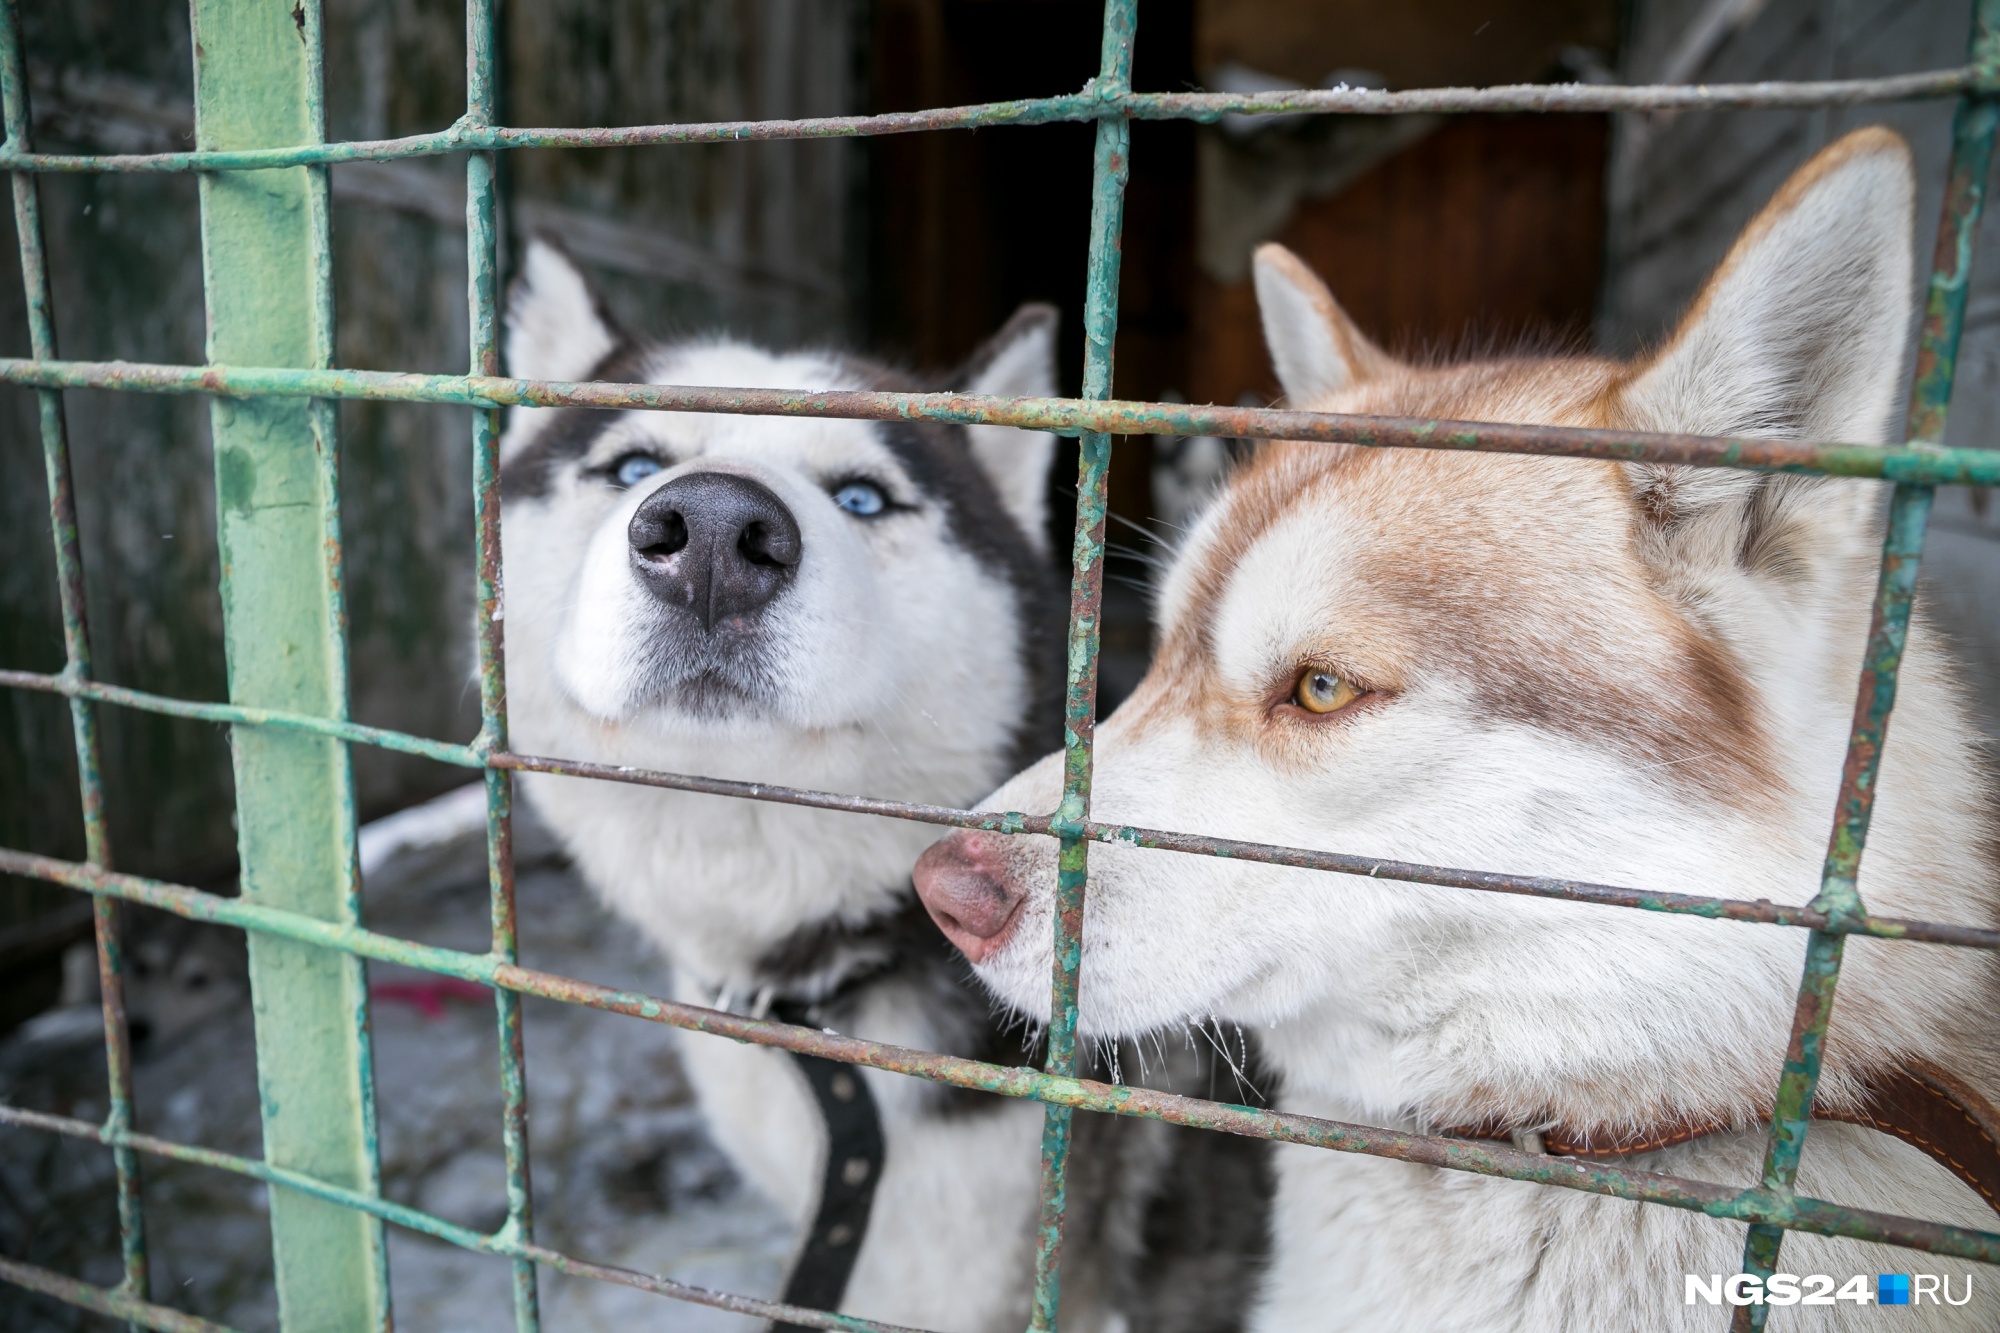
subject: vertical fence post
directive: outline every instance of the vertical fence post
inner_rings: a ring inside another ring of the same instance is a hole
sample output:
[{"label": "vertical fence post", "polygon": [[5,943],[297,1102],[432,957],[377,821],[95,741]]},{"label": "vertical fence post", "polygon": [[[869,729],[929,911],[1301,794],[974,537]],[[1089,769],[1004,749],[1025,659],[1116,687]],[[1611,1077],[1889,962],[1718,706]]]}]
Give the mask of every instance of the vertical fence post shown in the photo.
[{"label": "vertical fence post", "polygon": [[[479,744],[484,754],[507,748],[499,458],[500,412],[480,407],[473,412],[473,471],[476,523],[476,628],[482,725]],[[498,230],[496,153],[476,151],[467,155],[467,254],[470,375],[500,375]],[[503,1098],[503,1142],[508,1210],[505,1233],[523,1244],[533,1240],[532,1194],[527,1135],[527,1107],[521,1001],[516,991],[495,990]],[[512,772],[490,767],[485,770],[491,951],[503,963],[518,963],[512,832]],[[466,10],[467,106],[464,125],[491,125],[498,104],[496,0],[468,0]],[[532,1260],[513,1259],[513,1303],[517,1333],[536,1333],[540,1328],[536,1268]]]},{"label": "vertical fence post", "polygon": [[[223,604],[231,702],[346,718],[347,690],[339,558],[334,417],[323,400],[217,398],[211,407]],[[364,968],[354,955],[251,932],[249,950],[265,1158],[367,1195],[379,1193]],[[324,368],[331,364],[330,228],[326,168],[207,173],[199,179],[210,362]],[[236,726],[232,733],[242,891],[245,900],[345,924],[360,919],[351,776],[346,748],[336,741],[278,729]],[[319,0],[193,0],[197,146],[216,150],[318,143],[323,137]],[[381,1222],[370,1216],[278,1187],[270,1192],[274,1261],[281,1321],[287,1333],[355,1333],[389,1326],[388,1285]]]},{"label": "vertical fence post", "polygon": [[[1816,907],[1837,920],[1864,911],[1857,883],[1915,590],[1935,487],[1898,483],[1893,490],[1878,582],[1836,813]],[[1972,261],[2000,109],[1991,93],[1983,91],[1963,96],[1953,119],[1953,144],[1919,342],[1906,433],[1912,445],[1942,444],[1968,295]],[[1760,1184],[1769,1191],[1791,1193],[1807,1133],[1846,939],[1843,932],[1810,931],[1792,1032],[1774,1107]],[[2000,74],[2000,0],[1975,0],[1969,55],[1989,87]],[[1785,1231],[1761,1223],[1748,1228],[1743,1271],[1767,1278],[1775,1271]],[[1734,1331],[1763,1329],[1770,1306],[1761,1304],[1739,1307],[1731,1318]]]},{"label": "vertical fence post", "polygon": [[[91,679],[92,670],[82,557],[61,391],[41,390],[36,393],[65,648],[65,674],[77,682]],[[118,904],[97,895],[92,900],[101,1002],[105,1027],[108,1086],[106,1130],[115,1134],[133,1129],[130,1036],[125,1012]],[[37,181],[33,173],[15,172],[11,181],[32,356],[41,361],[58,355]],[[88,863],[111,868],[95,707],[89,700],[74,697],[69,701]],[[130,1147],[114,1146],[113,1154],[123,1270],[120,1292],[142,1301],[148,1299],[148,1274],[137,1158]],[[17,3],[7,0],[0,7],[0,108],[8,149],[23,152],[31,150],[31,122]]]},{"label": "vertical fence post", "polygon": [[[1097,687],[1110,436],[1089,431],[1081,436],[1067,656],[1064,792],[1052,828],[1060,837],[1046,1071],[1073,1077],[1088,846],[1082,827],[1088,816]],[[1108,399],[1111,395],[1118,308],[1124,193],[1129,174],[1130,119],[1120,109],[1099,117],[1096,128],[1085,315],[1084,399]],[[1042,1147],[1042,1177],[1031,1329],[1038,1333],[1056,1328],[1072,1108],[1051,1103],[1046,1107]],[[1100,71],[1091,90],[1110,104],[1130,93],[1137,0],[1104,0]]]}]

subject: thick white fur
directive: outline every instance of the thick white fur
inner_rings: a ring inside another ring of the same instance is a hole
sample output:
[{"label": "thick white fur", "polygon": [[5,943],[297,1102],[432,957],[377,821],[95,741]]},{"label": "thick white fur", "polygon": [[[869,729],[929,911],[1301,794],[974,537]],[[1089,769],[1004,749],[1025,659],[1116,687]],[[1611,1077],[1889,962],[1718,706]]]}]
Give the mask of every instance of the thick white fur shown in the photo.
[{"label": "thick white fur", "polygon": [[[1790,903],[1813,897],[1825,852],[1874,584],[1876,487],[1785,481],[1753,498],[1754,477],[1558,460],[1354,452],[1282,444],[1237,479],[1197,527],[1163,583],[1159,610],[1164,648],[1151,676],[1097,734],[1094,819],[1425,862]],[[1110,1035],[1205,1015],[1258,1027],[1291,1110],[1419,1130],[1500,1114],[1608,1128],[1660,1123],[1679,1110],[1732,1117],[1744,1129],[1630,1160],[1636,1166],[1747,1186],[1756,1179],[1763,1134],[1755,1119],[1778,1083],[1804,942],[1784,929],[1331,876],[1102,844],[1092,847],[1081,995],[1085,1028]],[[1583,359],[1422,370],[1383,363],[1296,258],[1267,246],[1256,273],[1274,360],[1293,402],[1315,409],[1881,441],[1888,438],[1912,303],[1908,150],[1885,131],[1862,131],[1806,166],[1740,242],[1663,352],[1636,367]],[[1283,1147],[1273,1267],[1254,1327],[1272,1333],[1318,1330],[1713,1330],[1724,1315],[1683,1302],[1683,1275],[1736,1272],[1745,1229],[1687,1212],[1349,1155]],[[1860,884],[1874,912],[1990,924],[1995,916],[1983,763],[1940,646],[1919,621],[1911,636]],[[1855,939],[1848,945],[1822,1097],[1852,1097],[1857,1067],[1902,1053],[1924,1053],[1994,1093],[1992,959],[1974,952]],[[1692,735],[1687,760],[1649,760],[1611,735],[1570,724],[1592,692],[1627,688],[1636,728],[1650,699],[1683,689],[1673,664],[1690,634],[1717,646],[1742,674],[1768,777],[1726,790],[1676,773],[1709,761]],[[1863,1129],[1820,1124],[1807,1142],[1800,1189],[1838,1202],[1994,1230],[1994,1213],[1916,1149]],[[1970,1307],[1775,1309],[1772,1329],[2000,1328],[2000,1276],[1909,1251],[1793,1234],[1779,1267],[1793,1273],[1949,1272]],[[1054,844],[1025,836],[999,850],[1029,901],[981,975],[1027,1013],[1046,1013]],[[1369,704],[1325,723],[1280,715],[1287,682],[1322,661],[1381,691]],[[1559,682],[1528,721],[1490,701],[1522,653]],[[1054,755],[989,796],[987,808],[1050,811],[1061,787]],[[1477,614],[1437,615],[1463,577],[1484,590]]]},{"label": "thick white fur", "polygon": [[[600,437],[586,463],[602,465],[640,446],[658,449],[673,465],[627,491],[559,466],[547,494],[509,500],[504,515],[508,680],[515,747],[523,752],[961,805],[1004,775],[1027,692],[1016,599],[1005,578],[951,542],[939,505],[922,500],[870,423],[629,412]],[[722,987],[748,1005],[753,963],[796,929],[834,915],[862,921],[892,901],[935,831],[925,825],[558,777],[524,776],[525,792],[564,840],[590,884],[670,958],[679,997],[709,1005]],[[924,1084],[867,1070],[889,1146],[869,1237],[846,1294],[849,1312],[954,1333],[1012,1333],[1023,1320],[1035,1204],[1039,1107],[1010,1103],[948,1120],[918,1106]],[[736,471],[769,486],[798,517],[806,553],[794,585],[770,610],[775,684],[756,704],[719,717],[685,712],[643,657],[651,608],[631,573],[624,534],[635,507],[656,487],[693,469]],[[815,1198],[823,1150],[806,1088],[786,1054],[697,1036],[684,1044],[688,1067],[719,1142],[752,1182],[803,1221]],[[510,372],[533,378],[585,378],[614,344],[577,272],[551,247],[534,245],[508,321]],[[814,390],[861,387],[838,359],[717,341],[662,349],[645,366],[653,382]],[[834,507],[826,489],[859,470],[884,480],[912,509],[866,524]],[[1030,449],[981,453],[1018,507],[1029,508],[1027,472],[1046,473]],[[926,1046],[921,1016],[877,1011],[855,1026],[854,1035]],[[547,415],[516,412],[506,438],[511,459],[547,426]],[[1006,373],[1033,379],[1016,358]]]},{"label": "thick white fur", "polygon": [[[538,238],[530,241],[506,314],[505,355],[508,373],[519,377],[558,380],[582,380],[615,348],[616,340],[582,274],[555,247]],[[517,408],[512,410],[500,447],[503,460],[525,445],[555,414],[553,409]]]},{"label": "thick white fur", "polygon": [[1281,246],[1267,245],[1259,249],[1252,269],[1263,331],[1280,381],[1292,401],[1301,403],[1324,398],[1347,388],[1385,363],[1386,359],[1340,312],[1331,296],[1296,256]]}]

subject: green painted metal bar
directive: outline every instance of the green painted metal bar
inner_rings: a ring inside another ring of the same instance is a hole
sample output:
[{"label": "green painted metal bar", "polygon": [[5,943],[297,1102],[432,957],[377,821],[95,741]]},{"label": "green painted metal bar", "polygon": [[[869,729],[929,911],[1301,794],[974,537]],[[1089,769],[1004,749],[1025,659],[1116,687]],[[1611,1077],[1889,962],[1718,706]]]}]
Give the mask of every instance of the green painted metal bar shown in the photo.
[{"label": "green painted metal bar", "polygon": [[[476,511],[476,633],[482,728],[478,744],[486,752],[507,748],[499,466],[500,411],[482,406],[473,411],[473,483]],[[496,154],[489,151],[468,154],[466,199],[470,375],[500,374],[499,261]],[[502,1121],[509,1235],[523,1243],[533,1242],[532,1190],[527,1131],[527,1096],[520,996],[504,990],[495,995],[504,1115]],[[512,823],[513,773],[490,766],[485,771],[491,952],[509,964],[518,962]],[[495,0],[466,0],[467,110],[462,125],[487,126],[497,116]],[[517,1333],[538,1333],[540,1323],[536,1266],[524,1257],[513,1262],[513,1303]]]},{"label": "green painted metal bar", "polygon": [[123,362],[50,362],[0,357],[0,381],[30,387],[215,395],[223,398],[313,397],[485,407],[529,405],[802,417],[999,424],[1066,434],[1209,435],[1355,444],[1370,447],[1509,453],[1881,479],[1933,485],[2000,485],[2000,452],[1689,435],[1130,401],[854,391],[822,392],[554,381],[353,370],[314,370],[227,365],[181,366]]},{"label": "green painted metal bar", "polygon": [[[1052,828],[1059,838],[1046,1070],[1055,1076],[1074,1077],[1079,981],[1089,840],[1083,827],[1089,816],[1093,737],[1096,719],[1104,547],[1111,437],[1103,431],[1085,431],[1080,438],[1066,673],[1063,790]],[[1129,178],[1130,120],[1120,114],[1098,118],[1095,139],[1084,320],[1085,346],[1082,399],[1108,400],[1113,389],[1125,188]],[[1042,1169],[1030,1329],[1038,1333],[1058,1327],[1060,1274],[1073,1108],[1052,1102],[1046,1107],[1041,1149]],[[1087,91],[1108,101],[1130,92],[1137,19],[1137,0],[1104,0],[1099,73]]]},{"label": "green painted metal bar", "polygon": [[[876,1068],[966,1089],[1337,1151],[1350,1152],[1692,1210],[1724,1220],[1774,1223],[1791,1229],[1879,1242],[2000,1265],[2000,1235],[1874,1212],[1756,1188],[1744,1189],[1596,1162],[1551,1157],[1484,1143],[1388,1130],[1048,1074],[1028,1067],[1001,1066],[853,1038],[614,989],[503,963],[495,958],[409,942],[362,929],[131,875],[0,849],[0,871],[29,875],[97,894],[107,894],[193,919],[259,932],[691,1031]],[[390,1205],[351,1190],[346,1196],[379,1215]],[[0,1107],[0,1123],[31,1114]],[[319,1180],[320,1193],[346,1188]]]},{"label": "green painted metal bar", "polygon": [[[1880,570],[1833,829],[1815,908],[1836,919],[1865,912],[1857,880],[1868,831],[1882,752],[1893,707],[1934,490],[1931,485],[1900,482],[1892,493]],[[1954,113],[1952,148],[1921,329],[1906,432],[1914,446],[1939,447],[1944,439],[1975,249],[2000,112],[1994,96],[1967,93]],[[1792,1031],[1774,1104],[1761,1179],[1765,1190],[1790,1193],[1807,1136],[1844,950],[1845,934],[1818,930],[1810,932]],[[2000,72],[2000,0],[1975,0],[1969,44],[1970,63],[1987,77]],[[1746,1237],[1744,1271],[1766,1277],[1775,1272],[1785,1233],[1781,1227],[1753,1224]],[[1762,1330],[1769,1317],[1768,1305],[1741,1306],[1731,1320],[1733,1329]]]},{"label": "green painted metal bar", "polygon": [[476,748],[309,714],[237,705],[179,700],[132,689],[64,676],[0,669],[0,687],[24,688],[123,706],[150,712],[212,722],[292,729],[411,754],[462,767],[482,768],[484,761]]},{"label": "green painted metal bar", "polygon": [[[246,1176],[410,1229],[465,1249],[506,1257],[517,1263],[545,1264],[567,1274],[633,1287],[673,1299],[752,1316],[853,1333],[922,1333],[926,1331],[847,1316],[833,1315],[770,1301],[719,1292],[666,1278],[582,1260],[518,1239],[508,1227],[490,1236],[377,1196],[330,1185],[313,1177],[240,1156],[171,1142],[145,1134],[118,1135],[117,1144],[165,1158]],[[108,1141],[102,1128],[68,1117],[0,1105],[0,1123],[103,1142]],[[192,1326],[215,1328],[197,1320]],[[10,1275],[0,1268],[0,1279]]]},{"label": "green painted metal bar", "polygon": [[[120,1289],[106,1289],[34,1266],[0,1257],[0,1279],[86,1310],[126,1321],[129,1327],[158,1330],[162,1333],[235,1333],[225,1326],[138,1299]],[[109,1140],[113,1154],[133,1152],[131,1145],[121,1139]]]},{"label": "green painted metal bar", "polygon": [[[307,401],[217,401],[212,408],[225,633],[232,703],[346,719],[346,659],[340,597],[335,442],[330,408]],[[264,1140],[271,1161],[367,1194],[379,1190],[364,972],[359,958],[277,937],[252,936],[250,962]],[[203,258],[211,361],[262,360],[315,369],[331,365],[330,230],[324,172],[296,169],[200,177]],[[359,912],[351,777],[346,749],[334,740],[277,728],[238,727],[232,732],[243,899],[351,925]],[[196,139],[202,149],[225,150],[316,144],[323,140],[318,0],[194,0]],[[386,1257],[379,1220],[293,1191],[278,1190],[270,1201],[280,1319],[288,1333],[361,1333],[390,1326]]]},{"label": "green painted metal bar", "polygon": [[[60,390],[44,389],[36,395],[65,653],[64,681],[85,683],[93,675],[86,592],[63,399]],[[105,1038],[107,1074],[107,1126],[128,1129],[133,1122],[132,1055],[125,1005],[119,914],[116,905],[93,899],[93,929]],[[36,360],[54,360],[58,353],[37,179],[22,172],[12,175],[13,203],[31,351]],[[112,863],[102,777],[101,753],[94,702],[72,692],[69,703],[87,861],[109,869]],[[138,1162],[129,1149],[112,1149],[123,1275],[115,1297],[122,1302],[144,1302],[150,1293]],[[32,124],[16,0],[0,3],[0,118],[8,151],[31,149]]]},{"label": "green painted metal bar", "polygon": [[1185,119],[1211,123],[1226,115],[1326,114],[1367,115],[1503,113],[1597,113],[1669,110],[1692,112],[1734,109],[1815,108],[1944,99],[1994,86],[1994,79],[1976,66],[1864,79],[1700,85],[1517,84],[1482,88],[1446,88],[1393,91],[1352,88],[1240,94],[1182,92],[1105,95],[1097,88],[1053,97],[875,115],[754,121],[705,122],[600,128],[511,128],[480,125],[463,119],[445,130],[393,139],[256,151],[94,155],[0,154],[0,170],[78,173],[231,171],[526,148],[598,148],[879,136],[940,130],[1082,122],[1112,116],[1143,120]]}]

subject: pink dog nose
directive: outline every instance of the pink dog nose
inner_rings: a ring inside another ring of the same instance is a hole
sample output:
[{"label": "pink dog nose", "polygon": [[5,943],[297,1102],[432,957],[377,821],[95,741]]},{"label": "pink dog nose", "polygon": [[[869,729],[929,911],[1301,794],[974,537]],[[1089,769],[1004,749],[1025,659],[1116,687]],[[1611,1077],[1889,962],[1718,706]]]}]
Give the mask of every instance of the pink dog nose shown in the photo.
[{"label": "pink dog nose", "polygon": [[976,964],[1001,947],[1019,913],[1026,896],[1013,887],[1001,861],[998,837],[960,830],[931,846],[919,859],[914,869],[914,886],[933,920],[957,948]]}]

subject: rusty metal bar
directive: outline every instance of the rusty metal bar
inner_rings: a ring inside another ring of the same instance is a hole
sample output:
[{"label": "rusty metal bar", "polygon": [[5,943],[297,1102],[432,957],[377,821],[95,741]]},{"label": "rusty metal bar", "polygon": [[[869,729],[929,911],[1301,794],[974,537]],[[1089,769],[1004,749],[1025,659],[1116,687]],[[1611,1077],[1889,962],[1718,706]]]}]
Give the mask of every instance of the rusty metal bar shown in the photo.
[{"label": "rusty metal bar", "polygon": [[169,173],[247,170],[527,148],[603,148],[878,136],[944,130],[1089,121],[1107,118],[1212,122],[1226,115],[1326,114],[1361,115],[1504,113],[1586,113],[1801,108],[1937,100],[1993,88],[1992,72],[1970,66],[1865,79],[1699,85],[1520,84],[1489,87],[1389,91],[1354,88],[1235,94],[1190,92],[1105,94],[1100,86],[1053,97],[874,115],[596,128],[511,128],[486,126],[463,119],[445,130],[399,138],[258,151],[81,155],[0,153],[0,170],[75,173]]},{"label": "rusty metal bar", "polygon": [[[904,1074],[963,1088],[1277,1141],[1387,1158],[1688,1209],[1726,1220],[1772,1223],[1793,1229],[1885,1243],[2000,1265],[2000,1235],[1840,1206],[1824,1201],[1692,1180],[1604,1163],[1551,1157],[1478,1142],[1380,1129],[1048,1074],[1028,1067],[999,1066],[713,1010],[509,965],[495,958],[409,942],[362,929],[134,876],[28,854],[0,851],[0,870],[35,876],[97,894],[108,894],[194,919],[258,932],[688,1030]],[[370,1198],[363,1210],[385,1217],[398,1206]],[[0,1107],[0,1122],[36,1114]],[[323,1199],[336,1187],[320,1181],[312,1186]]]},{"label": "rusty metal bar", "polygon": [[90,388],[131,392],[208,394],[226,398],[315,397],[487,407],[523,405],[804,417],[1000,424],[1076,436],[1093,430],[1115,435],[1226,436],[1456,451],[1491,452],[1884,479],[1934,485],[2000,485],[2000,452],[1976,449],[1939,449],[1388,417],[1132,401],[852,391],[821,392],[553,381],[372,371],[0,359],[0,382],[40,388]]},{"label": "rusty metal bar", "polygon": [[[1837,807],[1819,893],[1811,905],[1834,920],[1866,911],[1856,882],[1872,813],[1877,777],[1894,702],[1934,491],[1929,484],[1899,482],[1894,488]],[[1968,90],[1954,113],[1952,150],[1928,287],[1906,433],[1913,446],[1935,448],[1943,442],[1969,288],[1972,263],[2000,111],[1986,78],[1983,93]],[[1790,1194],[1806,1139],[1844,952],[1845,934],[1816,929],[1809,934],[1794,1020],[1774,1105],[1760,1180],[1765,1190]],[[1975,0],[1969,44],[1971,64],[1989,76],[2000,71],[2000,0]],[[1775,1271],[1785,1232],[1779,1226],[1758,1223],[1747,1234],[1743,1271],[1767,1278]],[[1760,1303],[1739,1308],[1731,1320],[1733,1330],[1760,1330],[1767,1322],[1770,1306]]]},{"label": "rusty metal bar", "polygon": [[[500,410],[481,406],[473,411],[472,448],[476,562],[476,626],[481,719],[477,750],[505,750],[508,740],[505,686],[499,462]],[[468,153],[466,200],[469,374],[486,376],[500,374],[499,255],[496,155],[489,151]],[[528,1114],[521,1004],[517,993],[496,991],[496,1016],[502,1095],[502,1123],[507,1207],[506,1236],[525,1245],[533,1243],[532,1189],[527,1128]],[[514,784],[511,770],[488,766],[484,770],[491,953],[508,963],[518,962],[512,814]],[[495,0],[466,0],[467,109],[461,125],[481,128],[497,115]],[[511,1267],[516,1333],[537,1333],[540,1328],[537,1269],[532,1259],[516,1256]]]},{"label": "rusty metal bar", "polygon": [[[1178,832],[1085,821],[1082,835],[1096,841],[1400,882],[1512,894],[1599,905],[1975,948],[2000,949],[2000,929],[1862,914],[1836,918],[1813,907],[1621,887],[1574,880],[1447,867]],[[301,714],[223,704],[190,703],[118,687],[71,682],[60,676],[0,670],[0,685],[66,693],[158,713],[240,725],[287,727],[418,755],[463,767],[539,772],[835,810],[1001,833],[1052,835],[1054,816],[983,811],[502,751],[482,755],[477,749]]]},{"label": "rusty metal bar", "polygon": [[22,688],[112,704],[160,714],[221,723],[288,728],[333,738],[412,754],[463,767],[479,768],[483,762],[477,749],[341,720],[291,711],[222,703],[187,701],[61,675],[0,669],[0,687]]},{"label": "rusty metal bar", "polygon": [[[1082,828],[1089,816],[1093,740],[1096,717],[1110,434],[1093,429],[1080,435],[1067,646],[1063,785],[1059,808],[1050,826],[1059,838],[1055,900],[1046,1071],[1061,1078],[1075,1076],[1079,982],[1089,839]],[[1124,194],[1129,177],[1130,120],[1114,113],[1096,121],[1084,319],[1085,349],[1082,400],[1107,400],[1112,392],[1119,302]],[[1042,1171],[1029,1330],[1041,1333],[1057,1328],[1073,1107],[1053,1102],[1046,1105],[1041,1150]],[[1129,94],[1136,32],[1137,0],[1104,0],[1099,73],[1086,92],[1107,101]]]},{"label": "rusty metal bar", "polygon": [[[131,1327],[158,1330],[162,1333],[235,1333],[225,1326],[127,1295],[123,1288],[106,1289],[35,1266],[0,1258],[0,1279],[86,1310],[125,1321]],[[122,1141],[111,1142],[113,1154],[134,1152],[131,1143]],[[90,1129],[84,1122],[73,1122]]]},{"label": "rusty metal bar", "polygon": [[[44,388],[36,393],[65,655],[64,682],[87,683],[93,673],[84,573],[62,391]],[[116,903],[93,899],[93,928],[106,1049],[107,1127],[122,1131],[133,1124],[132,1055],[125,1003],[119,912]],[[58,354],[37,180],[31,174],[13,173],[12,192],[31,353],[36,360],[53,360]],[[96,714],[92,700],[72,691],[69,707],[87,862],[109,869],[112,863]],[[138,1162],[130,1149],[112,1148],[122,1268],[121,1284],[108,1299],[122,1307],[145,1302],[150,1290]],[[7,151],[26,151],[31,145],[32,124],[16,0],[0,3],[0,116]]]}]

